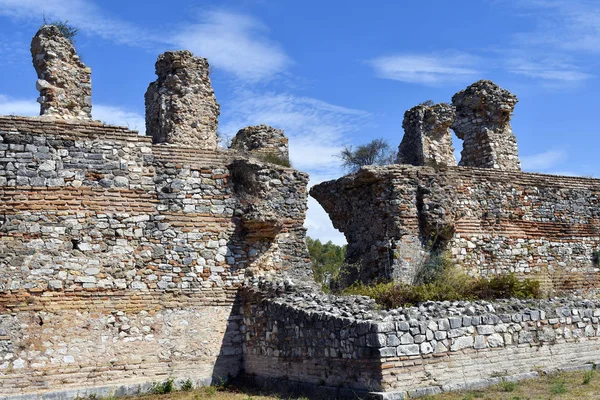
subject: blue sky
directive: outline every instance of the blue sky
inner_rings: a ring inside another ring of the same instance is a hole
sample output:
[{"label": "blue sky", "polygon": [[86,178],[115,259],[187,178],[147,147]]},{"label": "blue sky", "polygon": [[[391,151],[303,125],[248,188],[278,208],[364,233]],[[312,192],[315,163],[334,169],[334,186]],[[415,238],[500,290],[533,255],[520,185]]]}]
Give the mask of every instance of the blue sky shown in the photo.
[{"label": "blue sky", "polygon": [[[600,177],[600,135],[597,121],[600,89],[597,73],[600,60],[600,1],[511,0],[431,0],[427,2],[401,1],[305,0],[300,2],[265,0],[212,1],[0,0],[0,114],[37,115],[35,77],[28,46],[43,18],[67,20],[81,30],[75,42],[80,56],[93,70],[93,113],[95,118],[144,130],[143,94],[154,77],[154,63],[158,54],[167,50],[188,49],[198,56],[207,57],[213,69],[211,77],[221,109],[220,131],[227,136],[248,125],[264,123],[284,129],[289,137],[293,166],[310,173],[312,184],[344,175],[335,156],[344,145],[357,145],[382,136],[395,148],[403,136],[401,125],[404,111],[426,100],[449,101],[453,94],[480,79],[491,79],[520,97],[512,121],[525,171]],[[311,198],[306,226],[311,236],[342,243],[344,237],[333,229],[324,211]]]}]

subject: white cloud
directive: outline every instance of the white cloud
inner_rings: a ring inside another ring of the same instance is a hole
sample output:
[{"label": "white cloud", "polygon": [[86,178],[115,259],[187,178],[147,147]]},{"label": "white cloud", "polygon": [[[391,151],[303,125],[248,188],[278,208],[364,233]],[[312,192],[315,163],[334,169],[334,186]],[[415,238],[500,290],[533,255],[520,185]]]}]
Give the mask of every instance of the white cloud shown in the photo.
[{"label": "white cloud", "polygon": [[[93,118],[109,124],[122,126],[126,126],[133,130],[138,130],[142,136],[145,132],[145,120],[143,115],[115,106],[98,104],[92,107],[92,112]],[[12,115],[35,116],[39,116],[40,110],[40,106],[35,100],[21,99],[13,99],[7,96],[0,95],[0,115]]]},{"label": "white cloud", "polygon": [[212,65],[229,73],[244,81],[254,82],[271,78],[284,71],[287,66],[291,64],[291,60],[277,43],[273,42],[267,38],[268,29],[259,21],[248,16],[222,11],[212,11],[201,14],[201,22],[185,26],[170,39],[175,45],[191,50],[195,54],[208,58]]},{"label": "white cloud", "polygon": [[0,95],[0,115],[15,115],[34,116],[39,115],[40,111],[40,105],[36,102],[32,100],[13,99],[7,96]]},{"label": "white cloud", "polygon": [[568,157],[567,153],[563,151],[551,150],[545,152],[528,156],[521,157],[522,169],[529,171],[546,171],[565,161]]},{"label": "white cloud", "polygon": [[526,76],[532,78],[537,78],[550,81],[577,82],[589,79],[593,77],[593,75],[580,71],[578,67],[565,62],[560,62],[555,59],[547,59],[535,61],[523,58],[516,57],[508,60],[508,68],[511,73]]},{"label": "white cloud", "polygon": [[475,67],[478,63],[478,59],[473,56],[465,54],[447,54],[437,55],[401,54],[397,55],[380,57],[370,60],[369,63],[374,69],[377,76],[381,78],[419,84],[432,85],[436,85],[451,82],[464,81],[472,78],[480,73]]},{"label": "white cloud", "polygon": [[81,29],[82,34],[91,33],[116,42],[122,44],[145,46],[152,42],[159,41],[158,37],[126,21],[108,15],[90,0],[0,0],[0,15],[17,19],[41,23],[44,15],[49,20],[68,20],[70,24]]},{"label": "white cloud", "polygon": [[109,124],[122,126],[126,126],[130,129],[139,131],[140,135],[145,135],[145,119],[143,115],[115,106],[99,105],[94,105],[92,109],[93,118]]}]

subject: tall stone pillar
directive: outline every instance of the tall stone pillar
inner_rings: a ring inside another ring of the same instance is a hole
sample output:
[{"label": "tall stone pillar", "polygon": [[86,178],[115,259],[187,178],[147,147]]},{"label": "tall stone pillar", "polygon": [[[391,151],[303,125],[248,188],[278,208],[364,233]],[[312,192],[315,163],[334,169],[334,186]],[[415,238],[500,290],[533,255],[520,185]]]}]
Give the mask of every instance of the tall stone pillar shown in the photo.
[{"label": "tall stone pillar", "polygon": [[423,104],[414,107],[405,112],[402,126],[405,132],[399,148],[396,162],[400,164],[409,164],[417,166],[456,166],[456,161],[452,144],[452,136],[450,128],[454,120],[455,114],[454,108],[448,104],[443,103],[432,105]]},{"label": "tall stone pillar", "polygon": [[493,168],[505,170],[521,170],[516,138],[512,131],[510,120],[515,106],[518,101],[516,96],[488,80],[481,80],[454,95],[451,102],[456,107],[456,118],[452,127],[458,137],[464,140],[461,161],[458,165],[485,168]]},{"label": "tall stone pillar", "polygon": [[31,51],[33,62],[38,78],[36,86],[40,94],[38,101],[41,106],[40,115],[64,118],[91,119],[91,69],[81,61],[71,41],[65,38],[55,25],[46,25],[41,27],[32,40]]},{"label": "tall stone pillar", "polygon": [[146,119],[146,134],[152,137],[154,143],[169,143],[192,146],[202,149],[216,149],[218,140],[217,133],[218,117],[220,113],[220,107],[216,100],[209,75],[209,66],[206,58],[196,57],[188,50],[163,53],[159,56],[155,66],[158,79],[150,84],[145,95]]}]

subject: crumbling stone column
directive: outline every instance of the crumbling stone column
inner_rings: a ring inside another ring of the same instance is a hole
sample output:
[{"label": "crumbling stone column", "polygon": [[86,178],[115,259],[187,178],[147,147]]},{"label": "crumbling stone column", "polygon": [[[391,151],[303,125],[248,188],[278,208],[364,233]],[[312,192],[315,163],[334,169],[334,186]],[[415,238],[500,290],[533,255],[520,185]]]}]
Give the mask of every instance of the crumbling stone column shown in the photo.
[{"label": "crumbling stone column", "polygon": [[236,135],[232,140],[231,148],[252,153],[259,155],[266,156],[270,155],[281,160],[289,160],[289,155],[288,140],[283,131],[263,124],[264,125],[250,126],[239,130]]},{"label": "crumbling stone column", "polygon": [[146,119],[146,134],[153,137],[153,143],[171,143],[192,146],[202,149],[216,149],[218,140],[217,133],[218,117],[220,113],[220,107],[216,100],[209,75],[209,64],[205,58],[195,57],[189,50],[166,52],[158,57],[155,67],[158,79],[150,84],[145,95]]},{"label": "crumbling stone column", "polygon": [[517,97],[508,91],[501,88],[489,80],[480,80],[452,97],[452,103],[456,109],[456,118],[452,127],[458,137],[464,140],[461,161],[458,165],[485,168],[493,168],[505,170],[521,170],[516,138],[512,131],[510,120],[515,106],[518,101]]},{"label": "crumbling stone column", "polygon": [[411,164],[417,166],[456,166],[456,161],[452,144],[452,135],[450,129],[455,117],[454,108],[448,104],[443,103],[432,105],[422,104],[414,107],[405,112],[402,126],[405,132],[397,156],[397,164]]},{"label": "crumbling stone column", "polygon": [[71,41],[64,37],[55,25],[46,25],[41,27],[32,40],[31,51],[33,62],[38,78],[36,86],[40,93],[38,101],[41,105],[40,115],[44,115],[63,118],[91,119],[91,69],[81,62]]}]

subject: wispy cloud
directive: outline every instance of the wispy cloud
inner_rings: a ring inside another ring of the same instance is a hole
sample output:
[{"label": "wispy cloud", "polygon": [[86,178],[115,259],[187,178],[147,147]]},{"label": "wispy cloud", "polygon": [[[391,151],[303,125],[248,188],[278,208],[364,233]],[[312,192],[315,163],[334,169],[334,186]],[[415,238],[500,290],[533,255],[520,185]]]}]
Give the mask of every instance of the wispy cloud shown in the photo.
[{"label": "wispy cloud", "polygon": [[82,33],[90,33],[121,44],[141,46],[147,46],[153,42],[159,41],[158,37],[150,32],[142,29],[124,20],[108,15],[92,1],[84,0],[0,0],[0,15],[18,19],[40,23],[44,15],[50,20],[58,19],[67,20],[75,26],[81,29]]},{"label": "wispy cloud", "polygon": [[521,157],[522,168],[527,171],[536,172],[544,172],[550,169],[554,168],[561,163],[567,160],[568,155],[565,151],[555,150],[550,150],[542,153]]},{"label": "wispy cloud", "polygon": [[582,71],[576,66],[564,61],[560,61],[556,59],[545,59],[534,61],[527,57],[523,58],[519,57],[512,57],[507,62],[508,70],[512,73],[536,79],[540,79],[550,81],[569,83],[574,83],[584,81],[594,77],[594,75]]},{"label": "wispy cloud", "polygon": [[259,21],[246,15],[222,11],[210,11],[201,14],[199,23],[185,26],[169,40],[175,44],[208,58],[215,67],[230,73],[240,79],[253,82],[270,78],[282,72],[291,64],[291,60],[278,44],[267,37],[268,31],[267,27]]},{"label": "wispy cloud", "polygon": [[573,0],[566,1],[548,0],[520,0],[513,4],[529,12],[528,17],[533,17],[536,23],[531,31],[519,34],[518,39],[524,43],[535,46],[547,46],[568,51],[600,52],[600,5],[597,1]]},{"label": "wispy cloud", "polygon": [[476,67],[479,61],[477,57],[466,54],[424,55],[420,54],[397,54],[399,55],[385,56],[376,58],[369,61],[377,76],[381,78],[411,83],[430,85],[437,85],[441,84],[467,80],[477,76],[480,72]]}]

